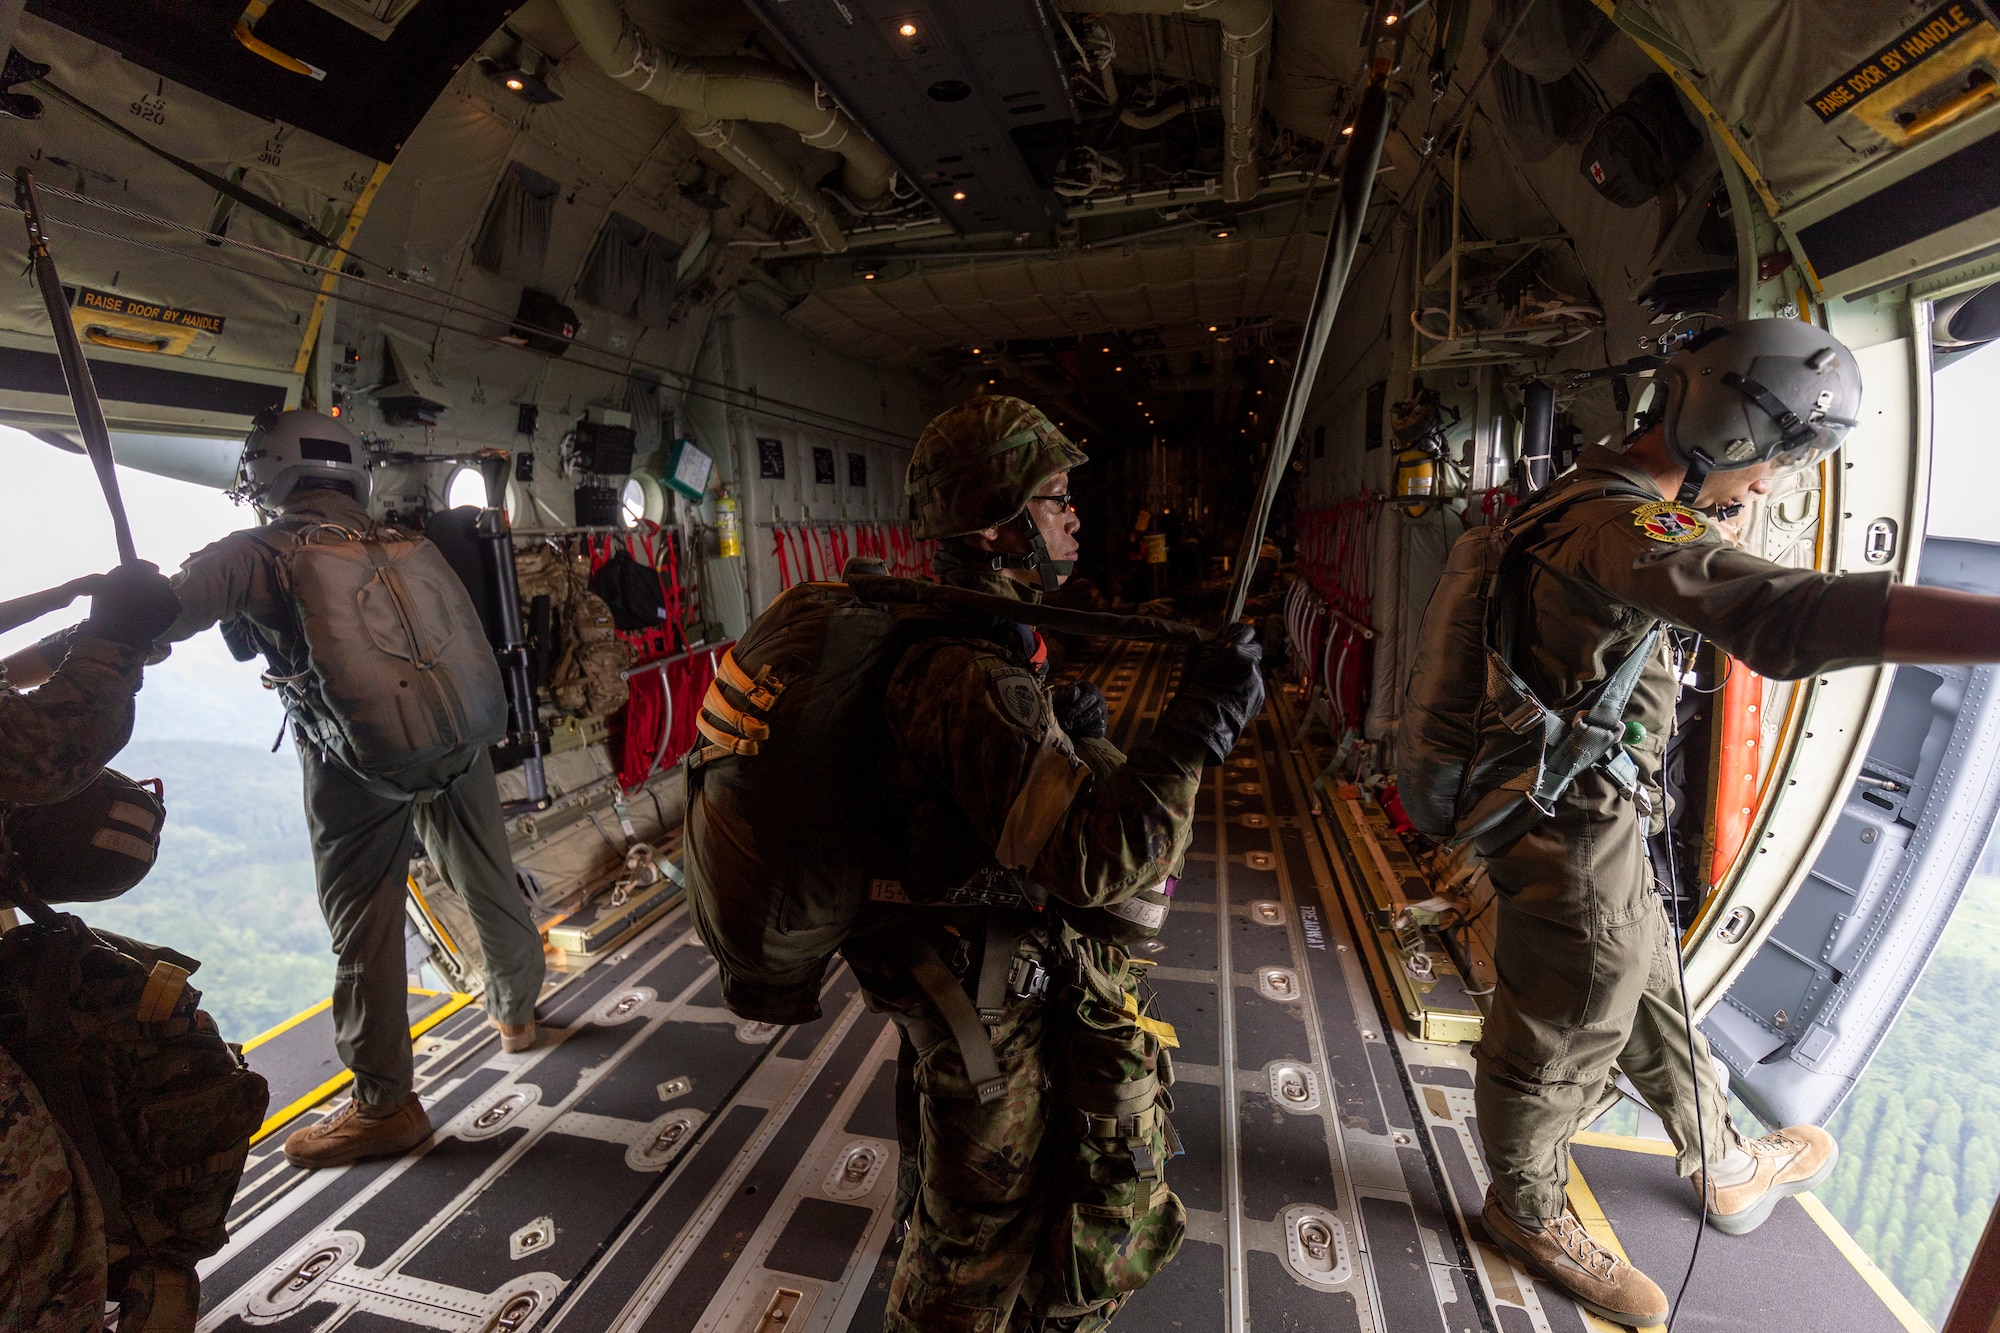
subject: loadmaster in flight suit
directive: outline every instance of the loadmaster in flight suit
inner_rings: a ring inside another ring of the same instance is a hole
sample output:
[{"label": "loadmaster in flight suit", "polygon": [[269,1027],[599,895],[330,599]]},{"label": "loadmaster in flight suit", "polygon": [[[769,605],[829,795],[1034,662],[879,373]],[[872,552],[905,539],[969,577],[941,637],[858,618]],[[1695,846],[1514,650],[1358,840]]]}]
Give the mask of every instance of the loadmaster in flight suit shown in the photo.
[{"label": "loadmaster in flight suit", "polygon": [[[1626,707],[1641,782],[1632,798],[1596,767],[1585,770],[1537,827],[1499,847],[1480,846],[1497,895],[1496,992],[1479,1048],[1475,1098],[1492,1182],[1483,1217],[1494,1242],[1562,1285],[1598,1315],[1638,1327],[1664,1321],[1670,1308],[1660,1286],[1590,1238],[1566,1207],[1567,1143],[1602,1107],[1616,1070],[1627,1074],[1676,1143],[1678,1172],[1708,1186],[1708,1220],[1733,1235],[1758,1227],[1782,1197],[1811,1189],[1830,1175],[1839,1150],[1823,1129],[1803,1125],[1749,1140],[1733,1126],[1706,1044],[1697,1030],[1690,1062],[1673,936],[1645,846],[1665,807],[1658,774],[1677,696],[1667,651],[1654,653]],[[1513,666],[1554,713],[1573,712],[1660,623],[1705,635],[1752,671],[1791,680],[1841,667],[1885,662],[1966,663],[2000,660],[2000,598],[1893,584],[1889,572],[1835,575],[1781,566],[1737,548],[1714,521],[1837,448],[1859,413],[1861,382],[1854,356],[1828,333],[1799,320],[1745,321],[1700,334],[1660,370],[1665,410],[1623,450],[1589,447],[1549,494],[1580,488],[1615,493],[1576,501],[1523,537]]]},{"label": "loadmaster in flight suit", "polygon": [[[915,1050],[918,1190],[890,1291],[884,1327],[894,1333],[1080,1333],[1103,1328],[1126,1298],[1174,1256],[1186,1221],[1165,1173],[1175,1140],[1165,1118],[1168,1026],[1144,1011],[1142,971],[1112,940],[1157,934],[1190,832],[1203,766],[1222,762],[1263,700],[1258,648],[1245,626],[1191,652],[1179,688],[1147,740],[1126,757],[1105,739],[1103,701],[1092,686],[1048,691],[1038,636],[1026,626],[997,617],[983,634],[927,637],[906,652],[887,686],[888,776],[909,819],[908,896],[930,906],[872,903],[842,949],[874,1006],[891,1012]],[[983,395],[938,416],[920,436],[906,478],[916,536],[939,541],[934,564],[940,582],[1025,601],[1061,584],[1075,558],[1078,521],[1066,493],[1069,470],[1087,459],[1037,408],[1017,398]],[[1087,767],[1053,805],[1054,819],[1024,876],[1000,868],[999,856],[1054,719]]]},{"label": "loadmaster in flight suit", "polygon": [[[0,681],[0,813],[15,805],[45,805],[68,798],[86,787],[130,738],[142,665],[154,639],[178,615],[178,604],[165,578],[149,565],[129,567],[92,580],[92,614],[69,638],[61,664],[39,689],[24,695]],[[0,1257],[0,1310],[8,1313],[7,1327],[29,1333],[82,1333],[102,1327],[107,1290],[107,1254],[102,1209],[79,1154],[59,1128],[38,1090],[12,1056],[0,1049]]]},{"label": "loadmaster in flight suit", "polygon": [[[290,1135],[283,1148],[294,1166],[323,1167],[407,1151],[430,1136],[432,1126],[415,1093],[408,1023],[404,902],[414,834],[469,909],[488,966],[484,1003],[508,1050],[527,1049],[536,1039],[534,1008],[544,976],[543,951],[511,862],[490,756],[481,748],[467,768],[421,798],[367,775],[301,727],[294,716],[293,731],[300,755],[319,897],[338,961],[332,999],[337,1053],[354,1075],[353,1100],[333,1116]],[[245,529],[192,554],[171,581],[182,609],[161,637],[162,645],[186,639],[219,623],[238,658],[265,653],[273,680],[304,672],[310,655],[290,599],[281,585],[281,558],[271,545]],[[341,422],[312,411],[291,411],[260,422],[247,439],[239,468],[238,489],[268,518],[303,519],[361,533],[374,526],[366,506],[372,489],[363,445]]]}]

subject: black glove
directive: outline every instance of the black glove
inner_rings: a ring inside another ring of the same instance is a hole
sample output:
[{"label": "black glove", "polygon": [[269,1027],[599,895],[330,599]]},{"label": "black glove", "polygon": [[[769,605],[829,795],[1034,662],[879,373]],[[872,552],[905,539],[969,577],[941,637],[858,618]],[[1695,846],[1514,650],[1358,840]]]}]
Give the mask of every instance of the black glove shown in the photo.
[{"label": "black glove", "polygon": [[170,628],[181,613],[180,603],[168,580],[150,562],[134,566],[122,566],[108,574],[92,594],[92,610],[79,632],[141,649],[151,649],[160,635]]},{"label": "black glove", "polygon": [[1261,672],[1261,648],[1251,625],[1237,624],[1226,627],[1217,637],[1191,650],[1185,661],[1178,690],[1161,715],[1154,731],[1155,743],[1170,754],[1188,758],[1200,753],[1208,765],[1221,764],[1233,749],[1246,725],[1260,712],[1266,695]]},{"label": "black glove", "polygon": [[1082,679],[1058,685],[1050,691],[1050,699],[1056,722],[1073,741],[1103,738],[1106,734],[1108,719],[1107,704],[1099,687],[1092,681]]}]

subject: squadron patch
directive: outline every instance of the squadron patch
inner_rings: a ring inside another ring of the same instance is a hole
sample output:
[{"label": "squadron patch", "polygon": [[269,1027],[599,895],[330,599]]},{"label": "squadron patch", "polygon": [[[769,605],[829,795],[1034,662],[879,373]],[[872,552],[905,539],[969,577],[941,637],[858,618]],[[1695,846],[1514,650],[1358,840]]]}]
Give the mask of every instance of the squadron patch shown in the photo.
[{"label": "squadron patch", "polygon": [[1044,726],[1042,689],[1025,673],[1009,673],[994,677],[992,686],[1001,710],[1006,717],[1024,730],[1039,733]]},{"label": "squadron patch", "polygon": [[1669,501],[1658,501],[1639,506],[1634,512],[1634,523],[1655,541],[1670,544],[1684,544],[1698,540],[1708,532],[1708,521],[1697,510]]}]

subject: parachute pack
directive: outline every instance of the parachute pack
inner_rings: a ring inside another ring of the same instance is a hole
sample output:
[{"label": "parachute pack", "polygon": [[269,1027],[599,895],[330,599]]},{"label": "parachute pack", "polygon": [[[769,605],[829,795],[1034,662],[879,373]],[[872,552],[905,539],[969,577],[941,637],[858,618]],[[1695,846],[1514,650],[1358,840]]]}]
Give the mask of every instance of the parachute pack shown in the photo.
[{"label": "parachute pack", "polygon": [[361,772],[412,793],[437,788],[462,773],[479,749],[505,737],[508,723],[506,701],[498,666],[470,596],[437,547],[422,537],[379,526],[363,534],[326,523],[280,521],[252,532],[279,555],[280,578],[307,646],[309,659],[291,675],[266,677],[285,694],[295,719],[326,748],[350,761]]},{"label": "parachute pack", "polygon": [[1414,826],[1430,837],[1487,849],[1504,845],[1553,813],[1555,802],[1584,771],[1598,764],[1626,791],[1638,791],[1637,768],[1625,747],[1624,709],[1660,638],[1657,627],[1610,673],[1575,715],[1556,714],[1540,702],[1512,666],[1519,551],[1527,538],[1578,502],[1611,497],[1654,498],[1633,488],[1581,486],[1558,489],[1518,510],[1505,524],[1471,528],[1456,541],[1422,619],[1398,735],[1398,795]]},{"label": "parachute pack", "polygon": [[[886,727],[883,699],[890,676],[909,645],[998,617],[1072,632],[1186,643],[1200,634],[1186,625],[1047,607],[878,574],[880,563],[856,559],[842,582],[801,583],[780,596],[721,659],[698,724],[705,743],[691,751],[686,841],[689,900],[696,925],[720,967],[725,1002],[738,1015],[784,1025],[814,1019],[826,964],[867,901],[906,902],[901,865],[906,834],[876,772]],[[990,876],[958,890],[953,904],[1028,907],[1019,872],[1035,862],[1087,774],[1052,718],[1026,782],[1006,820]]]}]

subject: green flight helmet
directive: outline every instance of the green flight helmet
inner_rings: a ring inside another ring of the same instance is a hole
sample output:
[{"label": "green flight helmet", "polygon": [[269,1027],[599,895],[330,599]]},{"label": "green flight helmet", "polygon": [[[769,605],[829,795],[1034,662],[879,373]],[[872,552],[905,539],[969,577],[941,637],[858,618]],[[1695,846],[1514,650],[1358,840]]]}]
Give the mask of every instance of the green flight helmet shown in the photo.
[{"label": "green flight helmet", "polygon": [[992,555],[994,567],[1036,570],[1046,590],[1052,590],[1073,563],[1050,560],[1046,545],[1027,510],[1028,502],[1050,478],[1084,464],[1088,457],[1034,405],[1012,396],[981,394],[936,416],[923,430],[911,458],[905,484],[915,536],[920,539],[952,539],[1018,521],[1025,526],[1032,550],[1023,555]]},{"label": "green flight helmet", "polygon": [[1828,331],[1797,319],[1769,318],[1733,322],[1698,334],[1657,372],[1667,391],[1663,425],[1668,453],[1689,470],[1678,503],[1692,505],[1708,474],[1775,462],[1782,474],[1808,466],[1837,450],[1858,419],[1863,388],[1855,355]]}]

